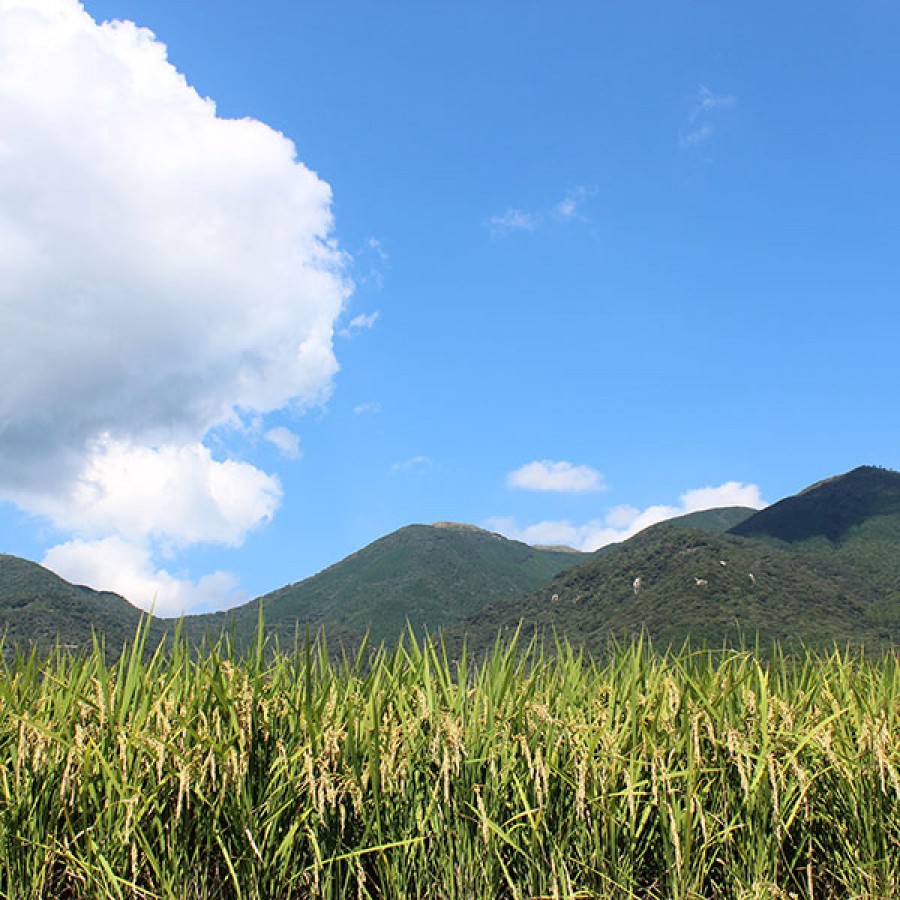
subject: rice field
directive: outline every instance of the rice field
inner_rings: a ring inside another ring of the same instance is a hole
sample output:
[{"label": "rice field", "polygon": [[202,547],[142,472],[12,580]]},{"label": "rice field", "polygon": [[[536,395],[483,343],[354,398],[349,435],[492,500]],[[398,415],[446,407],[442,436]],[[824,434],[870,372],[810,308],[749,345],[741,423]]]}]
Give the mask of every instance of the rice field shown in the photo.
[{"label": "rice field", "polygon": [[843,655],[761,659],[744,652],[657,654],[640,641],[593,662],[563,647],[499,643],[487,658],[450,660],[439,642],[408,639],[394,650],[362,651],[357,658],[334,662],[320,642],[283,653],[263,645],[241,660],[223,643],[196,653],[180,640],[164,652],[145,654],[140,633],[130,651],[108,666],[100,647],[90,656],[18,656],[0,669],[0,896],[7,898],[465,898],[672,898],[900,898],[900,667],[895,655],[868,659]]}]

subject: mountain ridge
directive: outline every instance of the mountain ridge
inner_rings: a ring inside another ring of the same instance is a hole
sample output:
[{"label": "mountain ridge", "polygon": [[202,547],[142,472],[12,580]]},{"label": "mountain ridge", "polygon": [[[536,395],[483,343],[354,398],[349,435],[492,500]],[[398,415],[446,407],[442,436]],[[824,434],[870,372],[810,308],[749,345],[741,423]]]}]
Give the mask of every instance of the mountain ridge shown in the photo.
[{"label": "mountain ridge", "polygon": [[[147,616],[119,595],[108,591],[97,591],[85,586],[72,584],[41,565],[9,554],[0,554],[0,629],[4,637],[4,652],[11,652],[16,645],[33,643],[46,648],[58,645],[70,650],[83,650],[92,647],[95,634],[104,639],[109,651],[114,654],[126,642],[133,639],[138,623]],[[160,620],[154,620],[149,635],[150,640],[160,638],[164,630]]]},{"label": "mountain ridge", "polygon": [[[268,629],[287,639],[299,628],[338,625],[347,635],[368,633],[373,641],[393,640],[409,626],[419,635],[458,623],[493,598],[527,592],[579,559],[582,554],[538,549],[466,523],[439,523],[434,525],[412,524],[393,531],[311,577],[272,591],[220,616],[222,622],[234,623],[243,630],[256,622],[261,604]],[[210,623],[188,616],[185,623],[192,629]]]},{"label": "mountain ridge", "polygon": [[767,536],[793,543],[816,537],[824,537],[836,544],[852,527],[876,516],[900,514],[900,472],[869,465],[858,467],[846,473],[822,480],[765,508],[732,528],[732,533],[747,536]]},{"label": "mountain ridge", "polygon": [[[237,643],[249,644],[263,610],[267,632],[288,643],[307,629],[323,630],[342,645],[358,644],[367,632],[375,643],[395,641],[410,626],[416,634],[443,631],[452,640],[488,641],[519,624],[565,636],[590,650],[599,650],[610,638],[645,633],[666,645],[689,638],[716,645],[748,638],[820,646],[844,642],[878,649],[900,643],[900,472],[865,465],[814,484],[759,511],[736,506],[695,512],[653,525],[629,539],[588,554],[568,548],[534,547],[466,523],[442,521],[399,528],[312,576],[284,586],[228,611],[184,617],[183,633],[194,641],[231,630]],[[58,641],[86,647],[96,629],[113,646],[131,638],[142,613],[117,595],[72,585],[35,563],[0,554],[0,622],[9,643],[33,641],[44,647]],[[152,640],[174,629],[174,621],[154,619],[150,624]]]},{"label": "mountain ridge", "polygon": [[846,643],[878,649],[900,644],[900,473],[865,465],[819,483],[751,515],[724,531],[699,531],[685,526],[685,517],[656,524],[624,542],[606,548],[557,576],[541,591],[522,599],[489,604],[462,627],[477,635],[510,629],[521,622],[541,630],[569,636],[588,649],[600,651],[609,638],[645,633],[662,645],[677,645],[689,639],[717,646],[744,641],[827,647]]}]

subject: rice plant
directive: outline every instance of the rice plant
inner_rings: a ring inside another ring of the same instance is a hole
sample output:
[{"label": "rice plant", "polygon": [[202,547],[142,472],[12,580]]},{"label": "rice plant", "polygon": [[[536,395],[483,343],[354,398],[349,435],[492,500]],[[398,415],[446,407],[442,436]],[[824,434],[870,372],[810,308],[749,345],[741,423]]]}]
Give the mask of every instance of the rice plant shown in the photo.
[{"label": "rice plant", "polygon": [[761,658],[745,652],[657,654],[640,640],[597,661],[560,645],[547,652],[537,644],[499,643],[484,659],[450,658],[440,641],[415,639],[334,661],[323,641],[308,641],[287,653],[265,645],[262,626],[255,651],[240,659],[225,639],[197,653],[182,638],[148,655],[143,631],[117,663],[109,666],[99,645],[90,656],[20,654],[0,668],[0,896],[8,898],[426,898],[588,898],[872,900],[900,896],[900,670],[896,657],[820,656]]}]

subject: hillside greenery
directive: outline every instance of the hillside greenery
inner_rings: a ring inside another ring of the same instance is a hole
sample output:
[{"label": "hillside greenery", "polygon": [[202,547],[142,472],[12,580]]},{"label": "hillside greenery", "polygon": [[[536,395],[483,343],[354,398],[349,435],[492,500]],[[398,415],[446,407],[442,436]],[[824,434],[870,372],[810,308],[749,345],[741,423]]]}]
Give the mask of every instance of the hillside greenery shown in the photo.
[{"label": "hillside greenery", "polygon": [[751,507],[724,507],[693,512],[667,520],[668,524],[688,528],[715,533],[725,532],[744,522],[757,512]]},{"label": "hillside greenery", "polygon": [[[822,482],[756,513],[734,512],[734,522],[714,511],[682,517],[649,528],[627,541],[598,551],[593,557],[559,574],[539,590],[524,598],[506,598],[488,605],[447,637],[458,644],[467,633],[472,646],[488,647],[498,632],[513,632],[520,623],[540,633],[562,635],[594,653],[603,652],[611,637],[622,639],[645,632],[661,646],[679,646],[686,640],[710,646],[757,646],[765,652],[776,643],[785,648],[865,647],[874,651],[900,645],[900,473],[874,467],[864,467]],[[635,578],[640,578],[640,590],[634,591]]]},{"label": "hillside greenery", "polygon": [[191,635],[210,628],[233,628],[239,640],[247,641],[255,631],[261,605],[268,630],[288,643],[308,628],[326,627],[333,639],[357,644],[366,633],[374,643],[393,642],[410,627],[418,636],[460,623],[492,600],[529,593],[561,571],[572,566],[587,555],[561,550],[539,549],[472,526],[449,523],[410,526],[391,533],[313,577],[272,592],[236,610],[216,617],[189,617],[184,624]]},{"label": "hillside greenery", "polygon": [[[0,554],[0,630],[8,653],[15,644],[34,645],[45,650],[61,644],[71,649],[91,651],[95,635],[103,640],[113,655],[132,639],[141,616],[140,611],[118,595],[71,584],[40,565],[14,556]],[[151,625],[151,637],[158,641],[166,627],[159,621]]]},{"label": "hillside greenery", "polygon": [[813,486],[764,510],[733,528],[733,533],[768,541],[791,551],[809,567],[836,567],[847,573],[852,573],[863,582],[860,594],[869,620],[894,631],[900,619],[900,473],[872,466],[865,466]]},{"label": "hillside greenery", "polygon": [[885,650],[900,639],[900,623],[875,616],[869,597],[869,581],[832,560],[817,559],[809,563],[791,551],[770,544],[726,534],[715,534],[664,524],[649,529],[609,553],[603,553],[553,578],[545,587],[527,597],[493,602],[451,634],[458,643],[464,632],[473,646],[488,647],[499,631],[512,632],[520,625],[548,634],[560,634],[593,653],[603,653],[611,638],[627,639],[646,632],[661,646],[679,646],[689,638],[695,646],[759,646],[762,650],[776,643],[790,650],[853,645]]},{"label": "hillside greenery", "polygon": [[732,528],[733,533],[744,536],[777,538],[789,544],[822,537],[835,544],[847,539],[855,528],[876,518],[889,519],[900,513],[900,473],[875,466],[861,466],[849,472],[812,485],[794,496],[786,498],[764,509]]},{"label": "hillside greenery", "polygon": [[[365,640],[393,644],[409,627],[418,637],[443,631],[450,647],[488,650],[497,635],[523,627],[550,637],[556,634],[593,653],[603,653],[611,641],[647,633],[659,646],[679,646],[689,637],[695,645],[801,648],[864,647],[876,652],[900,643],[900,472],[863,467],[820,483],[758,512],[738,507],[692,513],[652,527],[625,541],[586,555],[567,548],[535,548],[465,524],[410,525],[380,539],[315,576],[287,586],[227,612],[184,618],[182,632],[197,646],[226,632],[240,648],[252,645],[261,608],[269,635],[288,647],[321,630],[335,653],[354,653]],[[34,563],[0,556],[0,625],[5,629],[7,653],[18,642],[47,650],[58,641],[89,651],[95,630],[113,656],[132,633],[140,613],[120,597],[71,585]],[[152,620],[149,646],[176,627],[174,621]]]}]

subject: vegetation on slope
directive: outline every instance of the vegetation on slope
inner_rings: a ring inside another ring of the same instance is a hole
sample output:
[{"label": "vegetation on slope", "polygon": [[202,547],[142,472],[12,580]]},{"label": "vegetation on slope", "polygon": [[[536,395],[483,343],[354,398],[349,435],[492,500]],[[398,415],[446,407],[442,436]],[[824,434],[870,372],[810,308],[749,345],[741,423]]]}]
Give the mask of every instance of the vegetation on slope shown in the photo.
[{"label": "vegetation on slope", "polygon": [[193,617],[185,624],[191,630],[233,622],[237,636],[243,640],[254,633],[261,603],[268,629],[289,642],[298,628],[326,626],[334,636],[357,641],[368,631],[373,642],[394,642],[410,626],[418,635],[453,625],[494,599],[522,595],[547,582],[553,575],[577,563],[584,555],[565,551],[540,550],[471,526],[442,523],[436,526],[412,525],[391,533],[315,576],[277,590],[216,619]]},{"label": "vegetation on slope", "polygon": [[22,658],[0,670],[0,894],[10,900],[106,897],[179,900],[290,898],[428,898],[480,900],[583,896],[606,900],[832,898],[881,899],[900,895],[900,665],[892,655],[869,662],[837,655],[763,664],[747,654],[654,656],[638,643],[596,665],[563,650],[551,659],[512,644],[497,647],[482,664],[449,664],[439,645],[406,643],[394,652],[335,667],[317,647],[296,656],[254,654],[242,664],[221,646],[197,657],[184,645],[144,663],[140,646],[111,669],[101,657],[56,657],[44,664]]},{"label": "vegetation on slope", "polygon": [[851,530],[874,518],[900,514],[900,473],[891,470],[870,466],[862,466],[842,475],[831,478],[811,486],[760,511],[733,528],[732,533],[744,536],[777,538],[790,544],[820,537],[836,543],[846,538]]},{"label": "vegetation on slope", "polygon": [[778,543],[792,551],[806,565],[812,567],[836,567],[862,581],[868,619],[897,634],[900,618],[900,473],[867,465],[817,484],[762,511],[734,528],[733,533]]},{"label": "vegetation on slope", "polygon": [[706,510],[702,510],[680,516],[667,520],[668,524],[710,532],[717,533],[729,531],[755,514],[757,510],[747,507],[722,507]]},{"label": "vegetation on slope", "polygon": [[685,640],[714,647],[780,643],[789,648],[864,645],[874,650],[900,639],[900,628],[871,619],[867,580],[821,559],[809,565],[788,549],[727,534],[713,534],[663,523],[557,576],[546,587],[528,597],[492,603],[463,625],[475,647],[489,645],[499,630],[513,631],[522,621],[528,629],[557,633],[595,653],[605,651],[611,637],[626,638],[645,632],[658,644],[680,646]]},{"label": "vegetation on slope", "polygon": [[[95,633],[104,639],[111,652],[115,653],[132,638],[141,616],[141,612],[118,595],[73,585],[38,564],[13,556],[0,554],[0,629],[5,638],[5,647],[8,653],[15,644],[32,645],[46,651],[60,643],[72,649],[91,650]],[[152,636],[158,640],[163,631],[162,622],[157,622],[152,629]]]},{"label": "vegetation on slope", "polygon": [[[417,635],[444,629],[457,648],[467,633],[472,646],[488,647],[500,629],[514,630],[521,620],[530,628],[552,630],[595,652],[604,649],[610,638],[646,633],[662,644],[680,645],[687,637],[713,645],[779,641],[786,646],[862,645],[877,650],[900,641],[900,473],[865,466],[817,485],[760,512],[738,508],[703,511],[671,520],[591,555],[568,550],[531,547],[469,525],[448,523],[403,527],[311,578],[285,587],[229,612],[186,618],[183,632],[195,641],[229,631],[240,646],[251,644],[262,606],[269,631],[289,647],[297,636],[324,629],[333,647],[353,650],[369,631],[373,641],[394,643],[409,625]],[[119,597],[70,585],[38,566],[9,556],[0,564],[0,616],[10,640],[31,640],[44,647],[57,640],[89,647],[92,626],[116,649],[133,629],[139,613]],[[153,622],[154,638],[175,623]]]},{"label": "vegetation on slope", "polygon": [[[644,632],[661,645],[679,645],[687,639],[712,646],[780,643],[784,647],[864,646],[875,651],[900,644],[900,473],[867,466],[819,484],[752,515],[733,514],[739,521],[723,533],[729,515],[698,513],[651,527],[628,541],[602,549],[588,560],[558,575],[545,587],[526,598],[493,602],[464,624],[475,646],[488,646],[498,630],[514,630],[520,621],[530,628],[558,633],[594,652],[602,651],[611,637],[626,637]],[[685,525],[709,525],[703,532]]]}]

